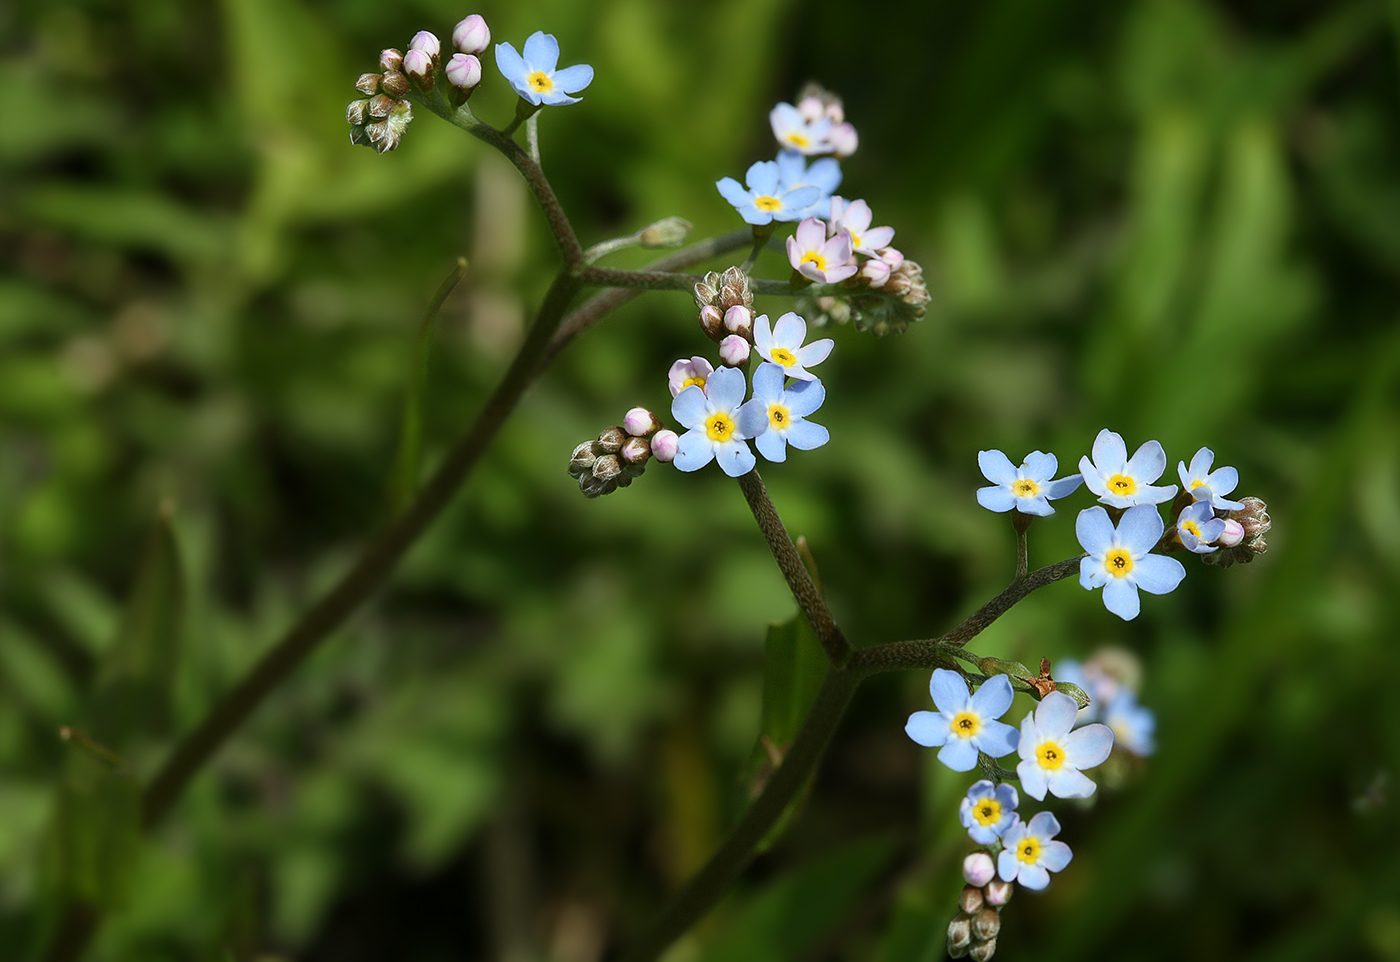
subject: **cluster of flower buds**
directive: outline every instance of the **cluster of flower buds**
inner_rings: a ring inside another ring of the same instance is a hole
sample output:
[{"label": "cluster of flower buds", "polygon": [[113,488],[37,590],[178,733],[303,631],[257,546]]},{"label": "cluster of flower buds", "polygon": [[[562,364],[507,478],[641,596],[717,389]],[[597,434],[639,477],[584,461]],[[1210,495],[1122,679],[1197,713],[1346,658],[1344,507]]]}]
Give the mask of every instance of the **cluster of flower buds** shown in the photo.
[{"label": "cluster of flower buds", "polygon": [[858,137],[854,126],[846,121],[842,101],[838,96],[815,83],[807,83],[800,92],[796,106],[781,104],[769,115],[775,136],[786,149],[795,149],[806,155],[829,155],[843,159],[852,155],[858,147]]},{"label": "cluster of flower buds", "polygon": [[699,311],[700,325],[706,336],[718,344],[721,362],[728,367],[742,367],[749,359],[754,336],[753,296],[748,275],[736,266],[731,266],[722,273],[710,272],[694,287],[694,298]]},{"label": "cluster of flower buds", "polygon": [[637,407],[629,410],[621,426],[608,427],[595,439],[579,444],[572,453],[568,470],[586,497],[595,498],[631,484],[634,479],[642,475],[647,461],[653,456],[662,461],[671,461],[675,456],[677,434],[663,429],[660,420],[648,409]]},{"label": "cluster of flower buds", "polygon": [[[413,116],[408,96],[414,87],[428,93],[435,88],[442,50],[440,39],[430,31],[420,31],[411,38],[406,53],[390,47],[380,53],[380,72],[362,74],[355,85],[365,98],[353,101],[347,106],[347,121],[351,126],[351,142],[373,147],[382,153],[396,148]],[[480,15],[472,14],[456,24],[452,37],[456,51],[442,70],[449,84],[447,99],[455,108],[465,102],[482,78],[482,68],[478,55],[486,50],[490,42],[489,27]]]},{"label": "cluster of flower buds", "polygon": [[1001,925],[1000,912],[1010,899],[1014,889],[1014,883],[998,879],[994,862],[988,853],[979,851],[966,856],[963,865],[963,873],[966,884],[959,894],[959,911],[949,924],[947,931],[947,950],[951,958],[969,957],[978,962],[985,962],[994,956]]},{"label": "cluster of flower buds", "polygon": [[[891,332],[898,333],[924,317],[930,298],[921,267],[918,263],[890,249],[898,257],[885,280],[878,288],[868,284],[868,292],[857,288],[848,295],[798,298],[800,310],[818,327],[853,322],[857,330],[883,336]],[[890,263],[895,259],[888,260],[882,255],[881,260]]]},{"label": "cluster of flower buds", "polygon": [[1202,556],[1202,561],[1225,568],[1235,563],[1249,563],[1256,555],[1265,553],[1268,547],[1264,536],[1270,529],[1271,525],[1266,503],[1259,498],[1246,496],[1239,500],[1243,507],[1224,513],[1224,530],[1216,542],[1222,550]]}]

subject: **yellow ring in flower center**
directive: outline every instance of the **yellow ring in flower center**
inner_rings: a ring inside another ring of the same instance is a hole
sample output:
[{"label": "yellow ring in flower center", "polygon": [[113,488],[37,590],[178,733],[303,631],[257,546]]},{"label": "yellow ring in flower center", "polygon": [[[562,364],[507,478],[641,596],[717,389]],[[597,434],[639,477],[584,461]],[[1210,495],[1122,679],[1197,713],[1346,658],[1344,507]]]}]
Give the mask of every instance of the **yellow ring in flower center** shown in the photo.
[{"label": "yellow ring in flower center", "polygon": [[1116,474],[1108,480],[1107,485],[1111,493],[1123,496],[1127,496],[1132,495],[1135,491],[1137,486],[1135,481],[1132,477],[1121,474]]},{"label": "yellow ring in flower center", "polygon": [[551,77],[546,73],[542,71],[536,71],[528,75],[527,82],[531,88],[540,93],[546,93],[552,90],[555,85]]},{"label": "yellow ring in flower center", "polygon": [[1041,846],[1039,840],[1035,838],[1027,838],[1020,842],[1016,850],[1016,856],[1018,860],[1028,864],[1034,864],[1039,860]]},{"label": "yellow ring in flower center", "polygon": [[1062,766],[1065,760],[1065,753],[1056,742],[1044,742],[1035,750],[1035,758],[1042,768],[1056,770]]},{"label": "yellow ring in flower center", "polygon": [[1040,490],[1039,484],[1032,480],[1026,479],[1021,479],[1013,482],[1011,486],[1013,494],[1018,497],[1034,497],[1038,495]]},{"label": "yellow ring in flower center", "polygon": [[824,256],[816,252],[808,252],[802,257],[801,264],[814,263],[818,271],[825,273],[827,268]]},{"label": "yellow ring in flower center", "polygon": [[770,353],[772,362],[787,367],[797,364],[797,358],[792,352],[784,348],[773,348]]},{"label": "yellow ring in flower center", "polygon": [[1110,550],[1105,556],[1104,566],[1106,571],[1115,577],[1121,578],[1126,576],[1134,569],[1134,562],[1130,553],[1122,548]]},{"label": "yellow ring in flower center", "polygon": [[706,420],[706,435],[713,442],[724,442],[730,440],[735,430],[734,422],[729,416],[723,413],[715,413]]},{"label": "yellow ring in flower center", "polygon": [[980,717],[976,714],[969,712],[963,712],[956,715],[953,719],[950,726],[951,734],[964,739],[974,737],[980,731],[981,725]]},{"label": "yellow ring in flower center", "polygon": [[973,810],[975,820],[984,826],[989,826],[1001,819],[1001,806],[999,802],[993,799],[985,799],[977,804]]},{"label": "yellow ring in flower center", "polygon": [[706,382],[705,378],[697,375],[684,381],[681,387],[682,390],[687,387],[694,385],[697,386],[703,390],[705,386]]},{"label": "yellow ring in flower center", "polygon": [[810,144],[810,140],[804,135],[793,131],[786,136],[786,140],[794,146],[800,149],[806,149]]},{"label": "yellow ring in flower center", "polygon": [[775,403],[769,407],[768,412],[771,427],[776,430],[783,430],[789,426],[791,419],[790,411],[785,406]]},{"label": "yellow ring in flower center", "polygon": [[767,212],[771,212],[781,210],[783,205],[779,199],[770,195],[764,195],[755,198],[754,203],[757,209]]}]

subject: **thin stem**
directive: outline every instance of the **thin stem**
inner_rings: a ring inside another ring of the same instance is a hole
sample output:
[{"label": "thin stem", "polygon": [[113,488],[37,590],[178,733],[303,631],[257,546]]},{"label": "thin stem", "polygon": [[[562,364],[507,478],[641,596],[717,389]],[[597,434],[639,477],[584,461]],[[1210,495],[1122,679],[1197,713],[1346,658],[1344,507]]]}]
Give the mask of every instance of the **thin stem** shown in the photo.
[{"label": "thin stem", "polygon": [[531,115],[526,123],[526,137],[529,155],[536,166],[541,166],[538,133],[539,113]]},{"label": "thin stem", "polygon": [[949,648],[961,648],[1031,592],[1068,577],[1078,572],[1084,554],[1036,570],[1023,579],[1014,582],[957,626],[939,638],[894,642],[857,650],[850,659],[850,669],[864,676],[893,670],[941,667],[949,661]]},{"label": "thin stem", "polygon": [[[635,271],[589,265],[580,275],[586,286],[641,288],[656,290],[689,290],[703,278],[697,275],[654,270]],[[754,293],[776,296],[837,296],[850,294],[852,290],[841,284],[813,284],[798,290],[794,289],[789,281],[760,278],[750,278],[750,288]],[[880,291],[862,291],[862,293],[879,295]]]},{"label": "thin stem", "polygon": [[1028,551],[1027,534],[1028,528],[1017,524],[1016,529],[1017,545],[1016,550],[1016,570],[1013,583],[1018,583],[1025,580],[1028,575]]},{"label": "thin stem", "polygon": [[757,848],[810,779],[834,733],[860,680],[852,672],[834,667],[829,670],[810,711],[787,754],[763,790],[703,868],[669,904],[655,924],[625,956],[623,962],[648,962],[657,958],[675,940],[699,920],[720,899],[752,859]]},{"label": "thin stem", "polygon": [[831,664],[839,668],[845,665],[852,655],[851,646],[832,616],[771,501],[758,471],[754,469],[738,478],[739,485],[800,608],[816,634]]}]

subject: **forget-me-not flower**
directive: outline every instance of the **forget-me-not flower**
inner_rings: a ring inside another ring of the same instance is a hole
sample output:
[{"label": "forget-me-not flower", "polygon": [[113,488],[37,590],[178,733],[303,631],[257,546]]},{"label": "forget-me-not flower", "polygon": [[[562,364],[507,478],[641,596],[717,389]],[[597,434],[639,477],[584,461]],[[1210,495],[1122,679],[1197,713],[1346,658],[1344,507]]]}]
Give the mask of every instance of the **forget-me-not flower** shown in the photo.
[{"label": "forget-me-not flower", "polygon": [[757,226],[766,225],[774,221],[795,221],[804,217],[804,212],[820,195],[820,188],[811,185],[790,188],[781,183],[778,163],[771,161],[760,161],[750,166],[746,174],[746,187],[730,176],[716,182],[717,190],[738,212],[747,223]]},{"label": "forget-me-not flower", "polygon": [[1092,724],[1073,730],[1079,710],[1075,700],[1062,692],[1054,691],[1045,696],[1035,710],[1023,719],[1017,747],[1021,760],[1016,769],[1025,794],[1042,801],[1048,792],[1062,798],[1089,797],[1097,787],[1081,770],[1099,765],[1109,756],[1113,745],[1113,731],[1103,724]]},{"label": "forget-me-not flower", "polygon": [[1184,509],[1179,516],[1176,528],[1178,537],[1185,548],[1194,553],[1205,554],[1218,550],[1213,543],[1225,533],[1227,521],[1215,517],[1211,500],[1199,500]]},{"label": "forget-me-not flower", "polygon": [[1018,469],[1000,450],[979,451],[978,461],[981,471],[994,486],[979,488],[976,496],[979,504],[992,511],[1005,512],[1013,508],[1026,515],[1048,516],[1056,513],[1047,500],[1061,498],[1077,490],[1084,479],[1078,474],[1051,481],[1058,466],[1056,456],[1038,451],[1030,452]]},{"label": "forget-me-not flower", "polygon": [[834,124],[832,118],[823,114],[807,116],[799,108],[785,102],[777,104],[770,113],[770,122],[774,135],[784,150],[794,150],[806,155],[820,155],[834,152],[830,137]]},{"label": "forget-me-not flower", "polygon": [[1239,481],[1237,468],[1225,466],[1211,471],[1214,455],[1209,448],[1202,447],[1193,457],[1188,468],[1185,462],[1179,462],[1179,474],[1184,490],[1192,494],[1194,500],[1209,502],[1213,508],[1220,510],[1242,510],[1245,504],[1224,497],[1235,490]]},{"label": "forget-me-not flower", "polygon": [[783,313],[771,328],[767,315],[759,315],[754,321],[754,347],[760,357],[783,368],[787,376],[803,380],[814,380],[817,376],[806,369],[819,364],[829,356],[834,346],[834,341],[829,338],[820,339],[804,346],[807,329],[805,320],[794,312]]},{"label": "forget-me-not flower", "polygon": [[740,429],[746,436],[753,438],[757,449],[768,461],[784,462],[788,443],[800,450],[810,450],[824,445],[829,439],[829,431],[823,426],[804,419],[823,404],[825,392],[820,380],[799,380],[787,388],[785,369],[778,365],[765,362],[759,366],[752,379],[753,397],[740,408],[738,416]]},{"label": "forget-me-not flower", "polygon": [[686,387],[694,385],[704,389],[707,380],[714,371],[713,365],[702,356],[694,356],[688,359],[679,359],[672,364],[668,371],[668,387],[674,399]]},{"label": "forget-me-not flower", "polygon": [[981,686],[975,694],[970,694],[966,683],[956,671],[936,668],[931,679],[929,690],[939,712],[917,711],[910,715],[905,731],[915,742],[926,747],[941,747],[937,758],[953,771],[971,771],[976,766],[979,751],[997,759],[1017,749],[1017,734],[1014,727],[996,720],[1009,709],[1015,694],[1006,675],[995,675]]},{"label": "forget-me-not flower", "polygon": [[1103,722],[1113,731],[1116,745],[1138,756],[1147,756],[1154,752],[1155,717],[1152,711],[1137,702],[1135,693],[1123,687],[1103,711]]},{"label": "forget-me-not flower", "polygon": [[817,198],[801,212],[803,216],[826,217],[831,197],[840,184],[843,176],[839,162],[833,158],[826,157],[815,160],[809,166],[804,155],[797,150],[782,150],[774,161],[778,165],[780,186],[789,190],[801,187],[814,186],[820,190]]},{"label": "forget-me-not flower", "polygon": [[522,55],[508,41],[496,45],[496,63],[502,74],[522,98],[534,105],[564,105],[579,102],[580,98],[568,96],[586,89],[593,79],[595,70],[589,65],[583,64],[557,69],[559,46],[554,36],[538,31],[526,39]]},{"label": "forget-me-not flower", "polygon": [[803,276],[818,283],[837,283],[854,275],[859,269],[853,251],[850,233],[843,229],[828,238],[826,225],[816,217],[810,216],[802,220],[792,237],[787,238],[786,247],[791,266]]},{"label": "forget-me-not flower", "polygon": [[860,199],[848,203],[838,196],[833,196],[830,202],[830,223],[833,232],[844,228],[851,234],[853,250],[871,257],[878,257],[881,250],[889,246],[895,234],[895,229],[887,226],[871,228],[873,214],[868,204]]},{"label": "forget-me-not flower", "polygon": [[1049,882],[1049,872],[1058,872],[1064,869],[1072,859],[1072,852],[1067,844],[1053,840],[1062,828],[1051,812],[1039,812],[1027,823],[1018,821],[1009,828],[1002,837],[1003,849],[998,857],[998,874],[1003,882],[1017,882],[1029,889],[1038,890],[1046,888]]},{"label": "forget-me-not flower", "polygon": [[1116,529],[1104,508],[1097,506],[1081,511],[1076,520],[1076,535],[1088,556],[1081,560],[1080,583],[1086,589],[1102,588],[1105,607],[1125,620],[1133,620],[1140,612],[1139,588],[1155,595],[1169,593],[1177,587],[1185,575],[1185,568],[1173,558],[1151,553],[1161,536],[1164,526],[1155,506],[1146,503],[1125,510]]},{"label": "forget-me-not flower", "polygon": [[1019,799],[1015,788],[1007,783],[995,784],[986,778],[973,783],[960,805],[960,819],[973,841],[983,845],[991,845],[1014,823]]},{"label": "forget-me-not flower", "polygon": [[1143,443],[1129,460],[1122,436],[1104,428],[1096,438],[1092,450],[1093,458],[1081,457],[1080,468],[1086,485],[1103,503],[1112,507],[1125,508],[1140,504],[1156,504],[1172,499],[1177,486],[1155,486],[1151,484],[1160,477],[1166,466],[1166,456],[1159,442],[1153,440]]},{"label": "forget-me-not flower", "polygon": [[710,375],[704,388],[694,385],[685,388],[674,398],[671,411],[674,418],[689,430],[679,438],[674,464],[682,471],[696,471],[716,459],[724,472],[731,477],[743,476],[755,467],[756,458],[745,442],[748,436],[738,425],[738,410],[746,392],[746,380],[742,371],[735,368],[723,368]]}]

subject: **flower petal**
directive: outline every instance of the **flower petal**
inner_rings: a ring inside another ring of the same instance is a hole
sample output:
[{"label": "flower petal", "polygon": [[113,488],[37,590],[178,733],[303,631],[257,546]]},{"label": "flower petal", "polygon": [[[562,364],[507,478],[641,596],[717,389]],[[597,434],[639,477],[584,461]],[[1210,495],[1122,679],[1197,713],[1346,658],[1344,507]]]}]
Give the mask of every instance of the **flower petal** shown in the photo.
[{"label": "flower petal", "polygon": [[1041,740],[1061,740],[1068,734],[1077,719],[1078,706],[1074,699],[1061,692],[1053,691],[1043,697],[1035,712],[1035,721]]},{"label": "flower petal", "polygon": [[930,694],[940,711],[954,714],[966,710],[970,703],[970,695],[966,682],[958,672],[940,668],[933,671],[930,682]]},{"label": "flower petal", "polygon": [[738,181],[731,177],[726,177],[716,182],[716,187],[726,201],[736,207],[745,206],[751,202],[750,192],[740,185]]},{"label": "flower petal", "polygon": [[735,411],[743,401],[747,388],[747,384],[743,372],[736,368],[721,368],[713,373],[707,381],[706,393],[715,410],[729,412]]},{"label": "flower petal", "polygon": [[1010,707],[1014,696],[1014,692],[1007,676],[1003,674],[997,674],[981,685],[971,698],[970,704],[972,709],[983,716],[984,720],[992,720],[1002,717]]},{"label": "flower petal", "polygon": [[1097,435],[1092,448],[1093,465],[1106,476],[1123,472],[1127,459],[1125,443],[1120,435],[1105,428]]},{"label": "flower petal", "polygon": [[1049,481],[1053,476],[1058,468],[1058,462],[1055,455],[1041,452],[1037,450],[1027,455],[1023,463],[1024,477],[1043,484]]},{"label": "flower petal", "polygon": [[1047,786],[1050,793],[1061,798],[1083,798],[1091,796],[1096,791],[1096,784],[1087,776],[1075,769],[1067,767],[1061,768],[1047,772],[1046,777]]},{"label": "flower petal", "polygon": [[1018,499],[1006,486],[1000,485],[979,488],[976,493],[976,499],[981,506],[989,510],[997,512],[1006,512],[1018,506]]},{"label": "flower petal", "polygon": [[696,385],[690,385],[681,391],[673,400],[671,411],[673,418],[688,429],[698,429],[702,427],[710,409],[709,402],[701,388]]},{"label": "flower petal", "polygon": [[950,769],[956,772],[963,772],[970,771],[977,766],[978,750],[970,740],[962,738],[950,738],[939,751],[938,758],[940,762]]},{"label": "flower petal", "polygon": [[528,70],[524,60],[510,42],[501,42],[496,45],[495,54],[498,69],[507,80],[514,84],[518,82],[523,84]]},{"label": "flower petal", "polygon": [[1117,530],[1118,544],[1132,554],[1135,560],[1141,555],[1146,554],[1156,545],[1164,530],[1164,524],[1155,506],[1150,504],[1140,504],[1127,509],[1120,519]]},{"label": "flower petal", "polygon": [[947,740],[950,733],[949,724],[942,713],[923,710],[912,713],[907,722],[905,730],[909,737],[917,743],[926,747],[941,747]]},{"label": "flower petal", "polygon": [[[821,381],[813,376],[810,380],[800,380],[785,391],[785,402],[793,414],[800,418],[805,418],[819,409],[824,401],[826,393]],[[769,365],[773,367],[780,367],[776,365]]]},{"label": "flower petal", "polygon": [[717,461],[726,475],[736,478],[746,474],[754,469],[756,462],[756,458],[745,441],[735,439],[715,445]]},{"label": "flower petal", "polygon": [[773,346],[773,338],[769,320],[765,313],[755,318],[753,324],[754,344],[755,348],[760,355],[766,357],[771,354],[771,350]]},{"label": "flower petal", "polygon": [[802,344],[806,334],[806,322],[802,317],[793,312],[787,312],[780,316],[773,329],[773,336],[775,344],[791,349],[795,349]]},{"label": "flower petal", "polygon": [[[1035,759],[1025,759],[1018,764],[1016,770],[1021,783],[1022,790],[1028,796],[1038,800],[1044,800],[1047,794],[1048,786],[1044,769]],[[1026,743],[1024,733],[1020,743],[1023,747]]]},{"label": "flower petal", "polygon": [[982,729],[974,739],[977,749],[994,758],[999,758],[1017,751],[1019,740],[1018,732],[1013,726],[997,721],[984,721]]},{"label": "flower petal", "polygon": [[1167,465],[1167,459],[1159,441],[1149,440],[1139,447],[1127,464],[1125,473],[1141,484],[1150,484],[1161,476]]},{"label": "flower petal", "polygon": [[830,437],[828,429],[820,424],[805,420],[801,420],[792,424],[784,433],[788,444],[800,450],[810,450],[820,447],[828,442]]},{"label": "flower petal", "polygon": [[571,94],[581,91],[590,85],[594,77],[594,69],[591,65],[579,64],[555,72],[553,76],[556,87]]},{"label": "flower petal", "polygon": [[1062,498],[1076,491],[1084,483],[1084,477],[1079,473],[1045,483],[1042,493],[1045,497],[1053,500]]},{"label": "flower petal", "polygon": [[776,163],[772,162],[759,161],[750,166],[746,174],[745,180],[750,190],[762,195],[771,195],[776,193],[779,176]]},{"label": "flower petal", "polygon": [[1114,743],[1114,734],[1108,726],[1101,724],[1090,724],[1075,730],[1063,739],[1062,746],[1065,751],[1067,763],[1077,769],[1089,769],[1101,764],[1108,758]]},{"label": "flower petal", "polygon": [[1103,589],[1103,599],[1106,609],[1125,620],[1133,620],[1140,612],[1140,600],[1136,586],[1130,578],[1109,578]]},{"label": "flower petal", "polygon": [[757,435],[755,439],[755,445],[760,453],[771,462],[784,462],[786,458],[787,439],[786,432],[767,430]]},{"label": "flower petal", "polygon": [[1043,843],[1039,863],[1047,870],[1053,872],[1062,871],[1070,862],[1072,858],[1072,852],[1066,843],[1052,840]]},{"label": "flower petal", "polygon": [[523,50],[523,58],[531,70],[543,71],[552,74],[557,66],[559,51],[557,39],[552,35],[537,31],[526,40]]},{"label": "flower petal", "polygon": [[1082,548],[1091,555],[1102,555],[1113,548],[1115,533],[1107,512],[1103,507],[1096,506],[1081,510],[1076,520],[1076,536]]},{"label": "flower petal", "polygon": [[1185,567],[1174,558],[1151,554],[1136,561],[1132,575],[1139,588],[1155,595],[1170,593],[1179,585],[1186,575]]},{"label": "flower petal", "polygon": [[1007,485],[1018,479],[1018,471],[1007,456],[999,450],[978,451],[978,465],[985,478],[997,485]]},{"label": "flower petal", "polygon": [[714,446],[703,433],[694,430],[684,433],[678,440],[677,453],[672,463],[681,471],[695,471],[707,465],[715,456]]}]

